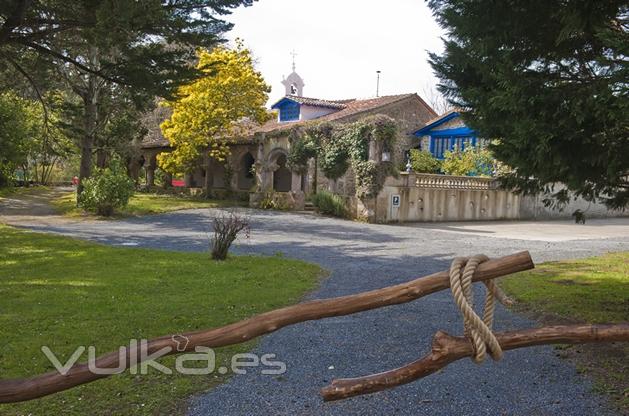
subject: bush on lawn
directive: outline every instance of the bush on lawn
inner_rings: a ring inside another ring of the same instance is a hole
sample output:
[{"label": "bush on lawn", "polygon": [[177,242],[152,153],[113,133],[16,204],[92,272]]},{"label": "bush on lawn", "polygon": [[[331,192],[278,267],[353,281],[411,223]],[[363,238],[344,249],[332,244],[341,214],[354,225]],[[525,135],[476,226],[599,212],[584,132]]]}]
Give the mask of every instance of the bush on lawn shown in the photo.
[{"label": "bush on lawn", "polygon": [[93,176],[83,181],[83,190],[78,197],[78,205],[88,211],[94,212],[102,216],[111,216],[115,210],[126,206],[134,191],[134,182],[126,173],[119,163],[113,161],[109,168],[95,170]]},{"label": "bush on lawn", "polygon": [[416,149],[410,149],[410,159],[413,172],[422,173],[438,173],[441,167],[441,162],[430,153],[429,151]]},{"label": "bush on lawn", "polygon": [[317,211],[323,214],[342,218],[346,218],[348,214],[344,198],[338,195],[325,191],[318,191],[317,193],[312,195],[310,199],[313,204],[317,209]]},{"label": "bush on lawn", "polygon": [[249,219],[234,212],[228,212],[219,214],[213,218],[213,226],[214,234],[210,241],[211,258],[215,260],[226,260],[230,247],[240,233],[245,230],[246,238],[249,238],[250,232],[250,223]]}]

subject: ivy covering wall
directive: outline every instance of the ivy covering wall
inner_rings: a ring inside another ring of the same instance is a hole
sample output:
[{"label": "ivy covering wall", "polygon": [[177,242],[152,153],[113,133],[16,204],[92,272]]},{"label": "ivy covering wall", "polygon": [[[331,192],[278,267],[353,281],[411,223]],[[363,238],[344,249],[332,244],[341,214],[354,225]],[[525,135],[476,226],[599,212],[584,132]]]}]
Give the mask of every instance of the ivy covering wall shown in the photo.
[{"label": "ivy covering wall", "polygon": [[[356,181],[356,196],[363,198],[375,197],[381,191],[387,176],[398,174],[395,165],[393,151],[398,132],[397,125],[392,118],[382,115],[374,115],[349,124],[337,125],[325,122],[321,123],[314,123],[294,127],[289,134],[291,145],[288,157],[288,163],[291,169],[302,173],[306,171],[309,160],[315,158],[324,176],[333,180],[337,179],[343,176],[351,165],[354,172]],[[386,151],[390,155],[388,161],[369,160],[370,145],[380,154]]]}]

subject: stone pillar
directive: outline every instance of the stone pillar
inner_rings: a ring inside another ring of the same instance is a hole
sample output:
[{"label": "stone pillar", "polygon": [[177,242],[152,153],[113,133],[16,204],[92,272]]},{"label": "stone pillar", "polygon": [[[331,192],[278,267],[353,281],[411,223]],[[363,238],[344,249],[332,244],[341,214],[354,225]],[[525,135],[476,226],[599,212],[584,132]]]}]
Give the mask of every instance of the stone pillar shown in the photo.
[{"label": "stone pillar", "polygon": [[210,198],[213,183],[212,166],[212,159],[207,153],[204,157],[205,170],[204,185],[205,198]]},{"label": "stone pillar", "polygon": [[302,175],[296,172],[291,172],[291,191],[296,192],[301,192],[301,179]]},{"label": "stone pillar", "polygon": [[164,172],[164,179],[163,188],[166,189],[171,187],[172,185],[172,176],[170,173],[166,172]]},{"label": "stone pillar", "polygon": [[302,174],[296,172],[292,172],[291,181],[291,194],[293,195],[293,199],[294,205],[293,209],[298,210],[304,210],[305,206],[305,193],[301,190],[302,178]]},{"label": "stone pillar", "polygon": [[186,188],[191,188],[192,186],[193,178],[193,174],[191,173],[185,173],[184,176],[184,184]]},{"label": "stone pillar", "polygon": [[231,190],[236,191],[240,190],[239,187],[239,181],[240,169],[234,169],[232,166],[232,175],[230,179],[230,188]]},{"label": "stone pillar", "polygon": [[150,154],[148,160],[148,162],[146,168],[146,176],[147,186],[152,188],[155,184],[155,170],[157,166],[156,155],[154,154]]}]

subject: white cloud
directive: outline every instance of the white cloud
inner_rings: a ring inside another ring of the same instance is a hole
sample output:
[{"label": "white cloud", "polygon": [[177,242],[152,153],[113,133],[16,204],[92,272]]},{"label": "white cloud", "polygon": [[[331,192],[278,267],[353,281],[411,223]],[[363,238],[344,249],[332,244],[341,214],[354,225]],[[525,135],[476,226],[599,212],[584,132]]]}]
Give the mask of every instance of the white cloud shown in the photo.
[{"label": "white cloud", "polygon": [[376,70],[381,70],[380,95],[414,92],[422,93],[425,89],[435,85],[437,81],[428,62],[428,52],[441,52],[443,31],[436,22],[426,4],[420,0],[260,0],[251,7],[238,9],[227,19],[236,25],[228,35],[229,39],[241,38],[257,59],[257,66],[272,87],[271,102],[284,94],[284,88],[281,83],[282,76],[291,73],[291,53],[293,49],[297,52],[297,71],[305,80],[304,96],[333,99],[374,96],[376,87]]}]

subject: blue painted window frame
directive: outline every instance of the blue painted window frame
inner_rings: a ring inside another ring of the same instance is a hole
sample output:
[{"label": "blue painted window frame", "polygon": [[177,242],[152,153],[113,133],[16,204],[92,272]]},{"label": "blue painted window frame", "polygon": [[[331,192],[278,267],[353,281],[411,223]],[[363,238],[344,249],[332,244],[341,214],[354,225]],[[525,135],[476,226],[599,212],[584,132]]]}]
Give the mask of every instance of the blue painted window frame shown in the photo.
[{"label": "blue painted window frame", "polygon": [[291,101],[287,101],[278,106],[279,108],[279,118],[280,122],[295,121],[299,120],[300,114],[300,104],[296,102]]},{"label": "blue painted window frame", "polygon": [[430,151],[437,159],[442,160],[444,159],[444,155],[446,151],[453,151],[457,146],[460,150],[464,150],[468,146],[476,147],[478,142],[476,135],[457,135],[435,134],[430,134]]}]

